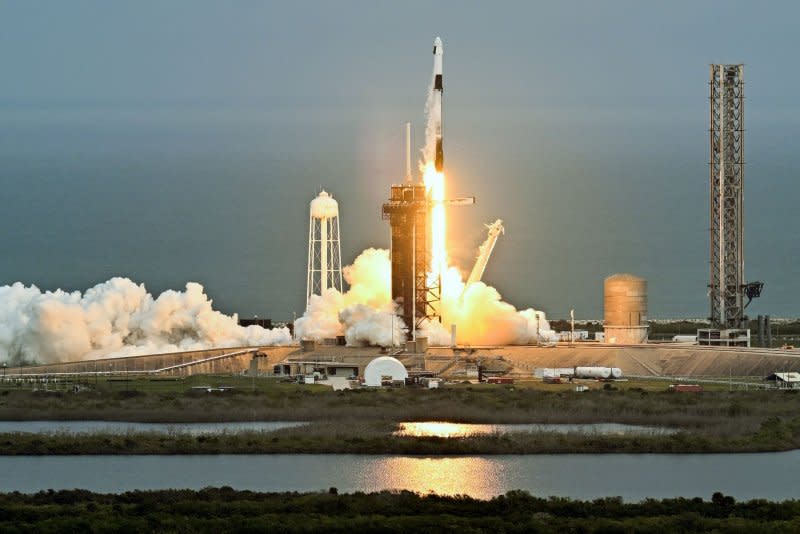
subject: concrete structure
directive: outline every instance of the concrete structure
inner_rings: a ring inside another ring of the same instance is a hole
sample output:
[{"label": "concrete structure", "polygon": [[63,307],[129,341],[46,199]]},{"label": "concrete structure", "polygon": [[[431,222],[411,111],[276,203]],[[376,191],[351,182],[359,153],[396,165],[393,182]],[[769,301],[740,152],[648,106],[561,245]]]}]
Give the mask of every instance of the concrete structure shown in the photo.
[{"label": "concrete structure", "polygon": [[107,376],[112,375],[150,375],[179,377],[197,374],[240,374],[252,369],[260,375],[270,371],[269,363],[278,359],[281,347],[234,347],[149,355],[111,358],[47,364],[22,367],[14,366],[7,367],[6,372],[8,377],[23,375],[59,375],[63,374]]},{"label": "concrete structure", "polygon": [[645,279],[631,274],[615,274],[605,279],[604,286],[604,342],[611,344],[638,344],[646,342],[648,329],[647,320],[647,283]]},{"label": "concrete structure", "polygon": [[[534,346],[430,347],[425,355],[400,353],[391,355],[403,364],[411,376],[424,376],[462,379],[476,376],[479,366],[487,374],[499,374],[534,379],[536,370],[558,371],[578,367],[600,367],[619,368],[626,377],[649,376],[716,378],[727,380],[729,376],[748,376],[759,382],[777,369],[793,371],[800,370],[800,349],[790,350],[760,348],[718,347],[672,344],[652,344],[617,346],[598,343],[584,343],[571,346],[540,347]],[[350,377],[356,369],[361,377],[370,362],[385,355],[376,347],[321,346],[312,352],[304,352],[296,346],[233,348],[62,363],[25,367],[9,366],[6,370],[7,380],[14,380],[22,376],[47,376],[71,374],[123,375],[146,376],[148,372],[168,368],[160,376],[180,377],[195,374],[242,374],[249,369],[255,353],[263,354],[258,364],[258,374],[297,375],[303,365],[303,371],[337,368],[330,376],[340,377],[339,368]],[[274,366],[280,366],[276,374]]]},{"label": "concrete structure", "polygon": [[713,346],[722,346],[731,347],[735,346],[742,347],[749,347],[751,343],[749,329],[698,329],[696,338],[698,345]]},{"label": "concrete structure", "polygon": [[342,281],[338,202],[324,190],[310,202],[308,260],[307,285],[307,303],[312,295],[320,295],[330,287],[341,292],[343,288]]},{"label": "concrete structure", "polygon": [[364,385],[371,387],[378,387],[382,385],[383,381],[387,380],[392,382],[403,381],[408,377],[408,372],[402,362],[390,356],[383,356],[373,359],[367,366],[364,372]]}]

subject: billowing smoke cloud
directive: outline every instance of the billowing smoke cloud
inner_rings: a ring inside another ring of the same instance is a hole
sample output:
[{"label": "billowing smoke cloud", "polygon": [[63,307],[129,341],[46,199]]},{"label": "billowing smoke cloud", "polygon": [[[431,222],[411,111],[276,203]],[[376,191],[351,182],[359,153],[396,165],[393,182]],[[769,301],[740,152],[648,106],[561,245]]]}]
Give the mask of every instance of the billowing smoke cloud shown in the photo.
[{"label": "billowing smoke cloud", "polygon": [[457,269],[450,267],[442,276],[442,307],[443,325],[437,322],[427,324],[423,330],[423,335],[427,335],[431,344],[437,345],[450,344],[450,324],[456,325],[458,343],[482,345],[525,344],[557,341],[557,334],[551,329],[544,313],[530,308],[519,311],[512,305],[503,301],[498,291],[482,282],[473,283],[464,292],[464,283]]},{"label": "billowing smoke cloud", "polygon": [[27,287],[20,283],[0,287],[0,361],[45,363],[103,357],[158,353],[219,347],[288,344],[292,340],[287,328],[266,329],[256,326],[240,327],[236,316],[228,316],[214,310],[201,284],[187,283],[185,292],[167,290],[154,299],[143,284],[137,284],[126,278],[117,277],[90,288],[84,293],[58,290],[43,292],[34,286]]},{"label": "billowing smoke cloud", "polygon": [[[367,249],[352,264],[344,269],[344,277],[350,285],[350,290],[344,293],[329,288],[323,295],[313,295],[304,316],[297,320],[295,332],[299,338],[320,340],[344,334],[348,345],[391,345],[393,331],[395,343],[405,338],[403,320],[393,314],[400,312],[391,300],[391,268],[388,250]],[[526,344],[541,341],[555,341],[557,336],[550,326],[543,312],[530,309],[519,311],[509,303],[503,302],[498,291],[482,282],[472,284],[461,298],[464,283],[457,269],[450,267],[443,278],[442,300],[443,324],[437,322],[426,325],[418,335],[426,335],[432,345],[450,345],[450,324],[456,324],[458,342],[476,345],[499,344]]]},{"label": "billowing smoke cloud", "polygon": [[393,331],[395,344],[403,339],[404,322],[395,315],[395,306],[391,299],[391,267],[388,250],[370,248],[361,253],[351,265],[343,268],[343,276],[351,288],[343,294],[332,288],[327,289],[322,295],[312,295],[305,314],[295,322],[295,333],[299,339],[312,339],[319,340],[344,335],[348,345],[376,345],[387,346],[392,345]]}]

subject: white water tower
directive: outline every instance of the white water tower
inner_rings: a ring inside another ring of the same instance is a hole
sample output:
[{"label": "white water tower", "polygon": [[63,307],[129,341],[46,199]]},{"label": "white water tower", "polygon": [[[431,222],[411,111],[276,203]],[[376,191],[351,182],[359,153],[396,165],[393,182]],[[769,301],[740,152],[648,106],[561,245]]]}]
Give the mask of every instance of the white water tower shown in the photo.
[{"label": "white water tower", "polygon": [[307,304],[312,294],[321,295],[327,288],[333,288],[341,292],[343,288],[342,281],[338,205],[337,201],[323,189],[317,197],[312,200],[310,204],[307,292]]}]

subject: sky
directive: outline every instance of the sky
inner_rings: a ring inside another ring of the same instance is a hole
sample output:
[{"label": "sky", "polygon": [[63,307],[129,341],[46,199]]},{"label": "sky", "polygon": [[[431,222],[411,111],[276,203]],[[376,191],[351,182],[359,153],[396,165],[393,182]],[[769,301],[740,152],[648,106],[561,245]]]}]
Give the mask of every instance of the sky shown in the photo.
[{"label": "sky", "polygon": [[478,197],[476,206],[450,209],[448,239],[454,263],[467,273],[485,233],[484,224],[502,217],[506,228],[483,277],[514,305],[542,309],[551,317],[602,318],[602,279],[616,272],[633,272],[649,281],[649,317],[658,318],[708,316],[708,63],[745,63],[745,277],[767,284],[747,313],[798,317],[800,241],[799,104],[800,71],[795,68],[800,8],[793,2],[435,2],[79,1],[0,1],[0,285],[19,281],[46,289],[82,290],[113,276],[127,276],[156,293],[199,281],[223,312],[285,320],[304,311],[309,201],[324,187],[340,202],[343,260],[349,264],[365,247],[389,247],[389,225],[380,219],[380,204],[404,174],[404,122],[412,121],[415,152],[423,143],[425,97],[430,80],[432,40],[438,35],[444,40],[444,142],[448,195]]}]

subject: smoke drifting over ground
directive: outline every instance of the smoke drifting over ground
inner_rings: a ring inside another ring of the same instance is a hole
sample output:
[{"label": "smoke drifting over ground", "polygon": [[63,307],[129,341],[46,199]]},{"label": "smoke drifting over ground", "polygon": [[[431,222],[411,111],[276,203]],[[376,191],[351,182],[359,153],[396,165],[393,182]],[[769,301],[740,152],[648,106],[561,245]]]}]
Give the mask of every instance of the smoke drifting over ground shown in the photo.
[{"label": "smoke drifting over ground", "polygon": [[166,291],[155,298],[146,291],[144,284],[137,284],[126,278],[117,277],[92,287],[85,292],[41,291],[35,286],[27,287],[20,283],[0,287],[0,361],[14,363],[35,361],[41,363],[78,360],[97,357],[124,356],[231,346],[250,346],[286,344],[292,340],[287,328],[267,330],[257,326],[240,327],[236,316],[228,316],[214,310],[201,284],[187,282],[185,291]]},{"label": "smoke drifting over ground", "polygon": [[295,322],[295,333],[299,339],[314,339],[318,340],[344,335],[348,345],[392,345],[393,331],[395,344],[403,339],[402,329],[404,325],[401,319],[395,316],[395,306],[391,298],[391,267],[388,250],[370,248],[361,253],[351,265],[343,268],[343,276],[351,288],[343,293],[329,287],[322,295],[312,295],[305,314]]}]

